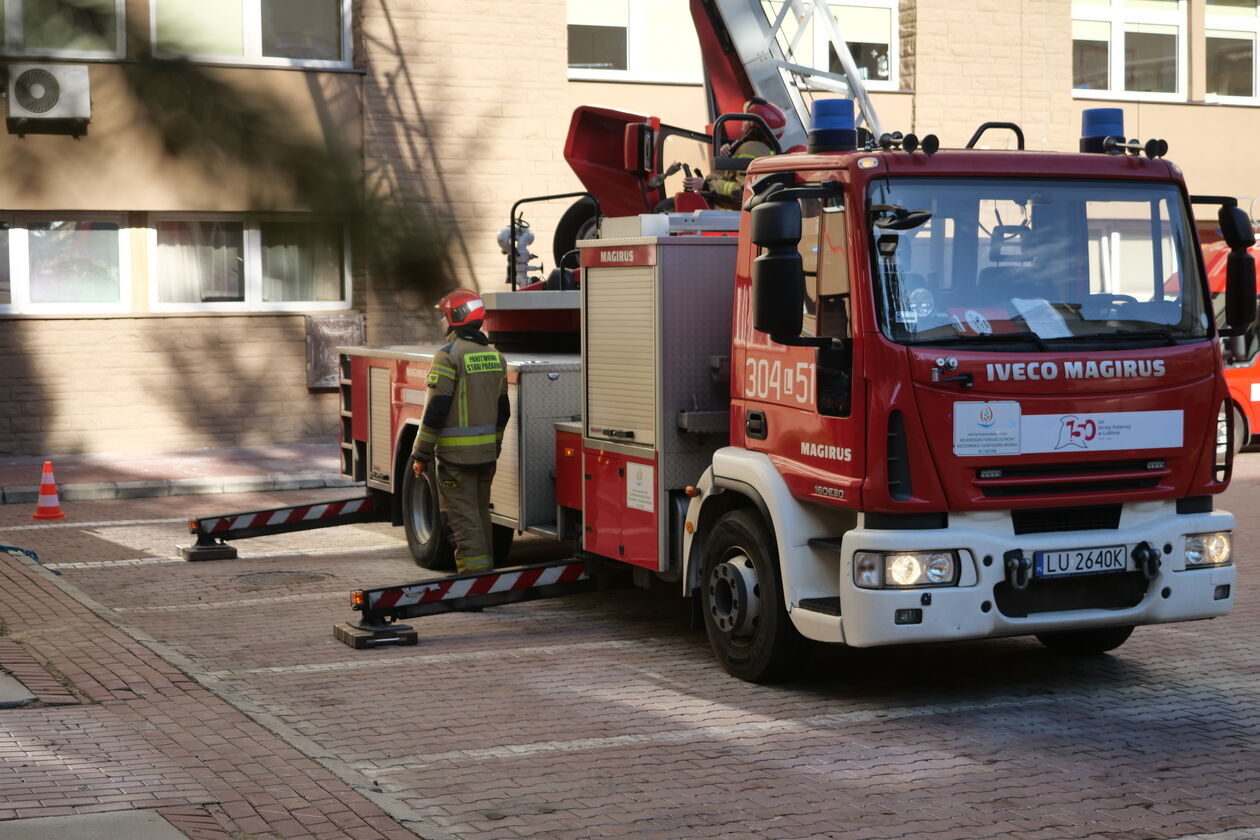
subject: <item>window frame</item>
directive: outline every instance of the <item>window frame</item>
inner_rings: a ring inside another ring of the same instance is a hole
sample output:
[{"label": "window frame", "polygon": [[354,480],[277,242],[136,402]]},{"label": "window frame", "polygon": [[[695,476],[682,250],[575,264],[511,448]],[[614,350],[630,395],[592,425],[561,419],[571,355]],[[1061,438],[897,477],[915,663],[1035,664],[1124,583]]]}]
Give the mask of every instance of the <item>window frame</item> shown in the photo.
[{"label": "window frame", "polygon": [[1253,105],[1260,104],[1260,9],[1256,16],[1251,17],[1207,14],[1205,18],[1204,35],[1204,52],[1206,56],[1208,31],[1228,31],[1250,36],[1252,41],[1252,86],[1253,94],[1249,96],[1234,96],[1218,94],[1205,91],[1205,101],[1218,104]]},{"label": "window frame", "polygon": [[[1111,28],[1108,44],[1108,90],[1097,90],[1072,88],[1073,98],[1151,102],[1184,102],[1188,100],[1189,21],[1187,0],[1177,0],[1176,12],[1126,7],[1121,0],[1111,0],[1108,6],[1079,3],[1073,3],[1071,7],[1071,20],[1109,23]],[[1124,88],[1125,64],[1125,27],[1132,24],[1145,24],[1176,27],[1177,33],[1176,62],[1176,90],[1170,93],[1160,92],[1130,91]]]},{"label": "window frame", "polygon": [[[351,243],[349,228],[344,219],[327,216],[308,216],[296,217],[279,214],[251,214],[172,212],[150,213],[146,233],[148,265],[148,306],[151,313],[219,312],[224,313],[263,312],[307,312],[342,311],[350,309],[352,296]],[[162,302],[159,298],[160,277],[158,273],[157,227],[160,222],[238,222],[244,227],[242,244],[244,301],[187,302]],[[262,250],[261,225],[274,222],[340,225],[342,235],[342,299],[335,301],[288,301],[268,302],[262,300]]]},{"label": "window frame", "polygon": [[4,0],[0,11],[3,15],[4,36],[0,43],[6,55],[11,58],[40,58],[97,61],[117,60],[126,57],[126,0],[114,0],[115,29],[114,50],[88,50],[57,48],[27,48],[19,45],[24,30],[22,10],[24,0]]},{"label": "window frame", "polygon": [[[627,0],[626,51],[627,70],[608,70],[567,67],[567,80],[574,81],[629,82],[655,84],[703,85],[703,63],[696,74],[655,72],[642,68],[646,59],[647,47],[651,39],[650,25],[646,5],[635,0]],[[566,3],[566,51],[567,43],[568,12]]]},{"label": "window frame", "polygon": [[[674,73],[656,73],[636,67],[636,61],[640,66],[644,60],[646,45],[650,38],[647,6],[634,0],[627,0],[627,70],[600,70],[568,67],[567,72],[568,81],[631,82],[665,84],[703,84],[703,67],[698,75]],[[886,80],[862,79],[866,89],[873,91],[899,91],[901,82],[900,73],[900,0],[843,0],[839,5],[890,10],[889,48],[890,78]],[[829,40],[818,26],[811,36],[815,69],[828,70]],[[566,12],[566,28],[569,19]]]},{"label": "window frame", "polygon": [[341,20],[341,45],[342,59],[301,59],[264,56],[262,52],[262,0],[236,0],[242,7],[243,56],[208,53],[188,53],[160,48],[158,37],[158,7],[162,0],[149,0],[149,31],[151,48],[155,57],[165,59],[185,59],[194,63],[233,66],[297,68],[319,70],[336,70],[353,69],[354,63],[352,29],[352,12],[353,0],[339,0]]},{"label": "window frame", "polygon": [[[0,214],[0,222],[7,224],[10,285],[10,303],[0,303],[0,315],[23,314],[45,315],[50,314],[115,314],[131,312],[132,306],[132,258],[130,246],[131,229],[125,213],[81,212],[9,212]],[[117,303],[83,302],[49,303],[35,303],[31,301],[30,274],[29,224],[55,222],[105,222],[118,225],[119,249],[119,299]]]},{"label": "window frame", "polygon": [[[889,54],[889,80],[864,79],[860,80],[868,91],[900,91],[900,0],[836,0],[831,6],[833,10],[837,7],[846,6],[883,9],[888,9],[890,13]],[[825,33],[814,27],[815,67],[823,71],[828,69],[830,42]],[[837,26],[842,37],[844,36],[842,21],[837,20]],[[849,41],[845,39],[846,47]]]}]

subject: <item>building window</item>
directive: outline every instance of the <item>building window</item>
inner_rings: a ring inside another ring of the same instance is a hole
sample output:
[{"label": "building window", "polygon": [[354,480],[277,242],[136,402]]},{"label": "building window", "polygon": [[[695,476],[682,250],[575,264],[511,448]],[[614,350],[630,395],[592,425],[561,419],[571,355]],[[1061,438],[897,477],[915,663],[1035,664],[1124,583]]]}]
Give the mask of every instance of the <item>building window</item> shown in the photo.
[{"label": "building window", "polygon": [[260,224],[262,299],[263,303],[282,303],[304,301],[324,303],[340,303],[345,299],[343,278],[344,256],[342,231],[338,225],[280,222]]},{"label": "building window", "polygon": [[[836,23],[836,30],[845,43],[864,86],[870,90],[897,90],[899,86],[899,0],[850,0],[844,3],[831,3],[830,8]],[[776,37],[784,56],[795,63],[840,75],[844,74],[839,57],[824,26],[816,26],[813,18],[808,19],[802,32],[797,25],[790,8]],[[771,25],[778,19],[783,7],[781,0],[762,0],[761,5]]]},{"label": "building window", "polygon": [[117,58],[124,54],[124,0],[5,0],[0,15],[0,42],[8,56],[41,56],[61,58]]},{"label": "building window", "polygon": [[[843,4],[831,4],[840,34],[845,41],[858,73],[867,87],[873,89],[896,89],[896,59],[898,52],[898,15],[897,0],[870,0],[863,5]],[[839,74],[843,73],[836,51],[828,43],[829,61],[828,71]]]},{"label": "building window", "polygon": [[239,303],[245,302],[244,269],[244,224],[239,222],[215,221],[170,220],[154,224],[156,301],[161,304]]},{"label": "building window", "polygon": [[1186,98],[1186,0],[1077,0],[1073,5],[1073,87],[1079,96],[1120,96],[1128,98],[1173,101]]},{"label": "building window", "polygon": [[1260,22],[1256,0],[1209,0],[1206,5],[1206,91],[1210,99],[1221,101],[1251,99],[1256,96],[1256,43]]},{"label": "building window", "polygon": [[702,83],[702,67],[698,41],[687,3],[676,0],[567,0],[569,79],[580,80],[632,81],[663,83]]},{"label": "building window", "polygon": [[237,311],[345,309],[349,304],[346,279],[349,275],[344,226],[334,222],[170,216],[157,220],[150,231],[151,266],[150,297],[154,311]]},{"label": "building window", "polygon": [[43,214],[36,216],[10,216],[0,227],[0,263],[3,273],[0,283],[0,312],[73,313],[105,313],[126,311],[130,305],[130,262],[126,228],[121,217],[98,214],[55,217]]},{"label": "building window", "polygon": [[283,66],[346,67],[351,65],[350,32],[350,0],[216,0],[151,0],[153,39],[157,54],[165,56],[185,56],[204,61]]}]

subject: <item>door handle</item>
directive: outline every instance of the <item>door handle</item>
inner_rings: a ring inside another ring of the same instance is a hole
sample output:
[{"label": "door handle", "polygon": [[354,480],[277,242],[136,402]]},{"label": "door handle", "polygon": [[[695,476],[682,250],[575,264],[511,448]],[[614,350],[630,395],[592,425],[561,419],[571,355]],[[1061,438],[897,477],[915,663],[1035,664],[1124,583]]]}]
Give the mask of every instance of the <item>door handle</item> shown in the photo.
[{"label": "door handle", "polygon": [[746,421],[745,426],[746,436],[753,439],[762,440],[766,439],[768,431],[766,414],[760,410],[751,410],[746,413]]}]

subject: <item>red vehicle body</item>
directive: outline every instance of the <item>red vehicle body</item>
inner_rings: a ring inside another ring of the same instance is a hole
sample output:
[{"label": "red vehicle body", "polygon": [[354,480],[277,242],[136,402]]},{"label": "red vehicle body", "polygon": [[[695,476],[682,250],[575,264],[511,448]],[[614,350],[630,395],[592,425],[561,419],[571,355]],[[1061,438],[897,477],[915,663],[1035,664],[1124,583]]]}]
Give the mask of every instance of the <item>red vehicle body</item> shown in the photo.
[{"label": "red vehicle body", "polygon": [[[1238,433],[1236,439],[1238,449],[1247,444],[1260,427],[1260,348],[1260,336],[1254,326],[1246,335],[1225,343],[1224,353],[1225,375],[1233,405],[1234,420]],[[1210,291],[1216,300],[1223,300],[1226,283],[1226,267],[1229,250],[1227,243],[1218,241],[1204,244],[1203,251]],[[1260,249],[1253,247],[1253,254],[1260,253]]]},{"label": "red vehicle body", "polygon": [[[1233,604],[1232,515],[1214,509],[1212,498],[1226,488],[1233,454],[1218,448],[1216,418],[1230,396],[1187,193],[1177,168],[1161,160],[1120,155],[979,151],[910,152],[891,149],[779,155],[753,162],[735,236],[667,236],[642,216],[582,245],[581,353],[573,356],[517,355],[509,357],[514,415],[496,479],[493,517],[504,543],[516,531],[580,538],[581,556],[655,574],[697,600],[715,653],[728,672],[749,680],[767,680],[790,672],[807,640],[869,646],[1028,634],[1063,652],[1099,652],[1120,645],[1136,625],[1224,616]],[[343,349],[343,445],[346,476],[392,495],[419,563],[440,567],[445,555],[431,472],[417,482],[405,465],[423,405],[429,348]]]}]

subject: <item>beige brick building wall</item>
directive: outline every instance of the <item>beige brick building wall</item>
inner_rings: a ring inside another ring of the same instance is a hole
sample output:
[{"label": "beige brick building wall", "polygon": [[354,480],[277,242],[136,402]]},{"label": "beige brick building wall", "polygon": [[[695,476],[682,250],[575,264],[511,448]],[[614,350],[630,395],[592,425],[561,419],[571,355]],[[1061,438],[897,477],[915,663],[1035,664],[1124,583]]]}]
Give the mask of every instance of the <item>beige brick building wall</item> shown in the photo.
[{"label": "beige brick building wall", "polygon": [[[501,0],[363,0],[355,5],[356,72],[226,69],[209,71],[230,90],[263,92],[262,101],[283,103],[272,123],[315,149],[347,152],[369,198],[354,250],[353,308],[365,315],[368,342],[387,345],[433,338],[439,333],[430,306],[442,290],[458,285],[501,290],[506,266],[494,240],[516,198],[581,188],[562,156],[571,110],[583,103],[660,116],[667,123],[700,130],[705,120],[701,86],[569,81],[565,1],[535,0],[526,6]],[[0,316],[0,454],[52,455],[80,451],[117,452],[336,439],[336,407],[330,394],[306,390],[303,313],[160,315],[148,312],[146,266],[133,264],[133,315],[101,317]],[[901,91],[873,95],[886,129],[938,134],[946,146],[961,146],[983,120],[1021,123],[1031,149],[1075,150],[1082,109],[1116,102],[1073,98],[1070,0],[901,0]],[[143,225],[145,214],[165,210],[243,211],[259,204],[294,210],[329,209],[319,193],[273,176],[250,162],[206,155],[195,144],[174,152],[150,130],[151,110],[135,94],[133,65],[104,62],[91,65],[95,117],[86,138],[0,134],[0,210],[122,210]],[[1260,195],[1260,163],[1224,150],[1251,134],[1257,110],[1237,106],[1124,102],[1130,137],[1166,137],[1194,192]],[[533,250],[551,267],[551,229],[569,202],[529,206],[525,213],[539,236]],[[137,39],[127,47],[131,58],[145,55],[148,1],[127,0]],[[1191,53],[1191,93],[1201,98],[1204,56]],[[247,138],[257,134],[258,122],[242,118],[229,127]],[[191,108],[186,126],[194,135],[209,116]],[[702,150],[681,145],[677,157],[700,164]],[[990,134],[984,142],[1005,147],[1009,134]]]},{"label": "beige brick building wall", "polygon": [[0,438],[14,454],[52,455],[76,452],[164,451],[219,446],[247,446],[310,440],[335,440],[338,433],[336,396],[330,393],[308,394],[304,378],[290,375],[305,368],[304,321],[301,315],[9,320],[0,331],[0,366],[6,372],[0,385]]}]

